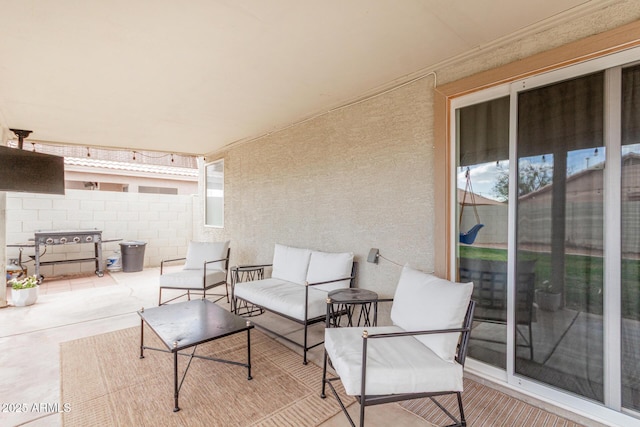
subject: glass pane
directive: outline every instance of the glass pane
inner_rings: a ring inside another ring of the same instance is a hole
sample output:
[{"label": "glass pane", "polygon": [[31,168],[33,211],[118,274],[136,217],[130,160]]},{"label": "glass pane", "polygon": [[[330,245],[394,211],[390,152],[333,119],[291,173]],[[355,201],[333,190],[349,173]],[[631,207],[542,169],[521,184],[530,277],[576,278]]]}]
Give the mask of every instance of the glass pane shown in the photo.
[{"label": "glass pane", "polygon": [[622,295],[621,307],[622,315],[622,388],[623,406],[635,410],[640,410],[640,342],[640,184],[640,65],[622,70],[622,175],[621,179],[622,237],[622,260],[621,273]]},{"label": "glass pane", "polygon": [[508,175],[509,171],[508,152],[509,96],[458,109],[457,116],[459,167],[457,191],[459,227],[458,260],[459,279],[466,282],[473,281],[474,287],[473,298],[477,303],[469,348],[469,357],[506,369],[507,271]]},{"label": "glass pane", "polygon": [[[518,303],[516,310],[517,325],[515,370],[517,374],[599,401],[603,400],[603,201],[603,173],[604,159],[603,136],[603,72],[519,93],[518,98],[518,122],[517,149],[518,187],[516,249],[517,265],[516,291]],[[535,287],[535,306],[531,302]]]},{"label": "glass pane", "polygon": [[205,171],[206,178],[205,215],[205,226],[223,227],[224,223],[224,161],[220,160],[206,166]]}]

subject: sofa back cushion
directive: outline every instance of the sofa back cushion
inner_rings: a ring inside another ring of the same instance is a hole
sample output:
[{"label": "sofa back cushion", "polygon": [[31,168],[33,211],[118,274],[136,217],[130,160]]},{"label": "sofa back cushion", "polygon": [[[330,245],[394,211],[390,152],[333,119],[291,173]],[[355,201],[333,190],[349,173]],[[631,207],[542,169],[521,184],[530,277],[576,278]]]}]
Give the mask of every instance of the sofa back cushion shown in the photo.
[{"label": "sofa back cushion", "polygon": [[[473,289],[473,283],[457,283],[422,272],[405,265],[402,271],[395,294],[391,312],[391,318],[394,324],[407,331],[433,330],[455,328],[461,328]],[[453,361],[460,333],[449,333],[447,334],[420,335],[414,336],[444,360]]]},{"label": "sofa back cushion", "polygon": [[[195,269],[203,269],[205,261],[211,261],[226,258],[230,242],[229,241],[219,242],[197,242],[191,241],[188,247],[184,269],[188,270]],[[223,270],[225,269],[225,261],[207,264],[207,268]]]},{"label": "sofa back cushion", "polygon": [[[309,283],[314,283],[327,281],[350,277],[352,270],[354,256],[352,252],[344,253],[331,253],[316,251],[312,251],[306,279]],[[337,282],[315,286],[312,288],[328,291],[341,288],[347,288],[351,285],[349,280],[344,280]]]},{"label": "sofa back cushion", "polygon": [[276,244],[274,250],[272,277],[283,280],[303,285],[306,279],[311,254],[311,250],[292,247]]}]

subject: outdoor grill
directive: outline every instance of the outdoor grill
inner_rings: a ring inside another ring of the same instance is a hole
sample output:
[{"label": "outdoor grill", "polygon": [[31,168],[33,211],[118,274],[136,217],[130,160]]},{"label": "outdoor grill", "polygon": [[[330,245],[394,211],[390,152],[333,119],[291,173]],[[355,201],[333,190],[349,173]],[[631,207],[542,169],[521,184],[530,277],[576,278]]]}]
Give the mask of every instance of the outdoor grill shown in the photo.
[{"label": "outdoor grill", "polygon": [[50,231],[35,231],[35,240],[36,244],[45,245],[58,245],[71,244],[88,243],[101,242],[102,231],[94,230],[54,230]]},{"label": "outdoor grill", "polygon": [[[42,230],[34,232],[35,256],[34,254],[35,266],[35,274],[41,281],[43,278],[40,274],[40,266],[67,263],[71,263],[95,261],[96,273],[99,277],[103,277],[102,244],[102,231],[96,230],[55,230],[45,231]],[[67,245],[70,244],[94,244],[94,257],[90,258],[81,258],[60,260],[48,261],[40,261],[40,245],[46,246],[59,245]]]}]

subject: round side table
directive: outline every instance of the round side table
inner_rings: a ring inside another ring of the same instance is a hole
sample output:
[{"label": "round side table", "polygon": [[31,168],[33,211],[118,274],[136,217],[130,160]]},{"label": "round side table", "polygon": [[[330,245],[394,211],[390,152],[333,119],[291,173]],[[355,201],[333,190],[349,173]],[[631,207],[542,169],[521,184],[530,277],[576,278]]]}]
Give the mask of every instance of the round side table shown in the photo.
[{"label": "round side table", "polygon": [[[327,305],[327,327],[339,327],[344,326],[348,327],[357,326],[376,326],[377,322],[377,310],[378,294],[369,290],[357,288],[346,288],[328,292]],[[355,306],[361,306],[356,323],[354,323]],[[346,325],[341,325],[343,314],[346,318]]]}]

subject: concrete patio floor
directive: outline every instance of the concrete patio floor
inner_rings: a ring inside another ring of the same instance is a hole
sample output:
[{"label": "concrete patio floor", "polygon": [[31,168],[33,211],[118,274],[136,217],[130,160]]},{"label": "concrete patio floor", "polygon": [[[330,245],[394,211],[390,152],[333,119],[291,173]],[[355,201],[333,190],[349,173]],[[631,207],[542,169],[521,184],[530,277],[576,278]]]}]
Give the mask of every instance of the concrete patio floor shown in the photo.
[{"label": "concrete patio floor", "polygon": [[[60,402],[60,366],[59,343],[139,325],[140,319],[136,312],[143,307],[157,306],[159,268],[150,268],[140,272],[112,272],[101,278],[94,275],[58,280],[45,280],[40,288],[40,295],[36,304],[28,307],[7,307],[0,310],[0,362],[2,377],[0,388],[1,403],[55,404]],[[398,427],[432,425],[396,404],[388,404],[367,409],[367,425],[372,427],[393,425]],[[0,412],[0,426],[61,426],[61,417],[58,413],[18,412]],[[334,427],[348,425],[343,413],[338,413],[335,417],[323,423],[321,427]],[[322,345],[313,350],[308,357],[317,364],[322,358]],[[263,324],[280,322],[278,318],[262,315],[260,320]],[[311,340],[317,339],[322,336],[322,327],[313,330]],[[357,411],[357,405],[352,405],[350,409]],[[297,325],[290,330],[295,334]],[[284,326],[279,323],[279,331]]]}]

